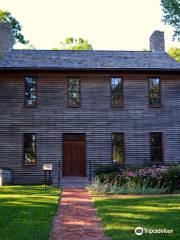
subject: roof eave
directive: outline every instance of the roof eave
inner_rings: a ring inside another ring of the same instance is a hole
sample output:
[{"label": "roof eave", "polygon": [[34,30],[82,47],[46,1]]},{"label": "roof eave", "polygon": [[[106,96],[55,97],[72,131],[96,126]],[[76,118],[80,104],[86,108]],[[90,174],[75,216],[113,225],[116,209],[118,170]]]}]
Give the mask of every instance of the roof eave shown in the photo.
[{"label": "roof eave", "polygon": [[175,72],[180,73],[180,68],[59,68],[53,67],[55,68],[47,67],[49,68],[45,67],[0,67],[0,71],[26,71],[24,70],[31,71],[33,70],[38,71],[75,71],[102,71],[107,71],[111,72],[115,71],[126,72]]},{"label": "roof eave", "polygon": [[39,67],[17,67],[6,67],[4,68],[0,67],[0,71],[4,72],[11,71],[19,71],[17,72],[26,71],[41,71],[66,72],[107,72],[121,72],[128,73],[126,72],[133,73],[135,72],[140,73],[146,73],[144,72],[151,73],[158,73],[156,72],[163,73],[173,73],[180,74],[180,68],[140,68],[55,68],[47,67],[49,68]]}]

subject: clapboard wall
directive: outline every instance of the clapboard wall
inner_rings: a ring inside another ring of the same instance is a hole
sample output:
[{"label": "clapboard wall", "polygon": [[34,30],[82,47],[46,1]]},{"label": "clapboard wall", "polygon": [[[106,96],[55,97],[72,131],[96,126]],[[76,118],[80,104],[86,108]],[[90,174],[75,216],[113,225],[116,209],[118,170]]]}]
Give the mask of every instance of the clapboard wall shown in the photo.
[{"label": "clapboard wall", "polygon": [[[42,183],[44,176],[42,170],[43,163],[53,163],[53,179],[57,181],[60,168],[60,176],[62,173],[62,139],[63,133],[86,133],[86,169],[87,177],[89,174],[89,165],[91,161],[92,169],[99,163],[111,163],[111,133],[116,132],[121,132],[125,133],[125,162],[131,164],[150,163],[149,133],[153,131],[158,131],[163,132],[163,150],[165,163],[180,162],[180,75],[152,73],[132,73],[130,74],[117,72],[107,73],[55,72],[19,72],[0,72],[0,168],[7,168],[12,170],[13,174],[13,181],[15,184]],[[23,166],[23,133],[31,133],[37,133],[37,164],[34,166]],[[111,76],[118,76],[123,77],[124,83],[124,107],[120,108],[111,108],[110,95],[110,80]],[[37,102],[37,108],[24,108],[24,77],[33,75],[38,77]],[[81,82],[81,108],[67,108],[67,81],[68,77],[79,77]],[[148,99],[148,84],[147,79],[154,76],[161,78],[161,92],[162,108],[149,108]]]}]

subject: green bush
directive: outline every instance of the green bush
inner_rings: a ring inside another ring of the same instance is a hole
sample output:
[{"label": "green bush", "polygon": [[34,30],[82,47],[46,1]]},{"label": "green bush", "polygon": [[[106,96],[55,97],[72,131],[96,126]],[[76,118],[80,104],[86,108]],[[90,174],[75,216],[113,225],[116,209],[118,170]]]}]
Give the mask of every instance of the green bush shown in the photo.
[{"label": "green bush", "polygon": [[118,183],[120,185],[122,180],[122,176],[119,174],[115,172],[113,172],[111,173],[101,174],[97,176],[97,177],[101,183],[102,183],[106,182],[111,184],[116,183]]},{"label": "green bush", "polygon": [[95,173],[96,177],[98,174],[98,176],[104,174],[117,173],[119,172],[119,168],[118,164],[114,163],[110,164],[104,165],[100,164],[96,165],[95,169]]},{"label": "green bush", "polygon": [[170,166],[167,171],[168,172],[164,173],[164,183],[163,183],[166,188],[168,188],[168,192],[173,193],[171,192],[180,191],[180,165],[178,166]]},{"label": "green bush", "polygon": [[[102,166],[98,168],[96,172],[97,176],[96,181],[98,178],[98,185],[100,189],[103,187],[103,192],[105,188],[107,193],[113,191],[112,189],[121,189],[121,192],[126,192],[130,193],[134,191],[139,192],[137,191],[144,192],[151,192],[156,191],[160,193],[165,191],[168,193],[180,192],[180,166],[171,166],[167,167],[167,166],[137,167],[127,167],[121,170],[117,164],[111,164],[113,165]],[[108,188],[111,187],[111,190]]]},{"label": "green bush", "polygon": [[159,194],[166,193],[167,191],[167,189],[163,187],[156,186],[154,187],[150,187],[146,184],[140,184],[136,183],[128,182],[122,186],[121,186],[116,183],[112,184],[107,182],[107,181],[102,183],[99,178],[100,177],[97,177],[92,184],[87,186],[86,188],[93,194]]}]

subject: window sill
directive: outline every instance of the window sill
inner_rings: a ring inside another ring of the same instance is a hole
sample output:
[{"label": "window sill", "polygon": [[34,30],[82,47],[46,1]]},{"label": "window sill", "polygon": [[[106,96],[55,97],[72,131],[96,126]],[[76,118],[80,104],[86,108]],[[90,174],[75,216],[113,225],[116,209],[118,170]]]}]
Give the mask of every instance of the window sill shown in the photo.
[{"label": "window sill", "polygon": [[29,164],[25,164],[24,162],[23,166],[36,166],[36,163]]},{"label": "window sill", "polygon": [[159,109],[163,107],[161,105],[157,106],[153,106],[149,105],[149,108],[155,108]]},{"label": "window sill", "polygon": [[151,165],[164,165],[164,162],[163,161],[159,162],[161,161],[157,162],[151,162]]},{"label": "window sill", "polygon": [[23,108],[37,108],[37,105],[35,104],[33,105],[23,105]]},{"label": "window sill", "polygon": [[112,161],[113,164],[121,165],[125,165],[125,162],[122,162]]},{"label": "window sill", "polygon": [[67,108],[73,108],[71,109],[77,108],[81,108],[81,106],[67,106]]},{"label": "window sill", "polygon": [[120,108],[124,108],[124,105],[118,106],[112,106],[111,104],[111,108],[117,108],[115,109]]}]

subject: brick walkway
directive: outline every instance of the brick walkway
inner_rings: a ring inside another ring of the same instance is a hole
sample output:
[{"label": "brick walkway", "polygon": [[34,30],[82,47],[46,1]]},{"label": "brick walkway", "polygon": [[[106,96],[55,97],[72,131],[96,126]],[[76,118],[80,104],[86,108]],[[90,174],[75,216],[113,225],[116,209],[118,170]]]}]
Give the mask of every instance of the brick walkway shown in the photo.
[{"label": "brick walkway", "polygon": [[102,228],[98,218],[96,214],[96,211],[92,204],[92,200],[90,195],[83,189],[75,189],[64,189],[61,200],[57,215],[53,222],[53,227],[51,235],[50,240],[105,240],[110,239],[104,236]]}]

